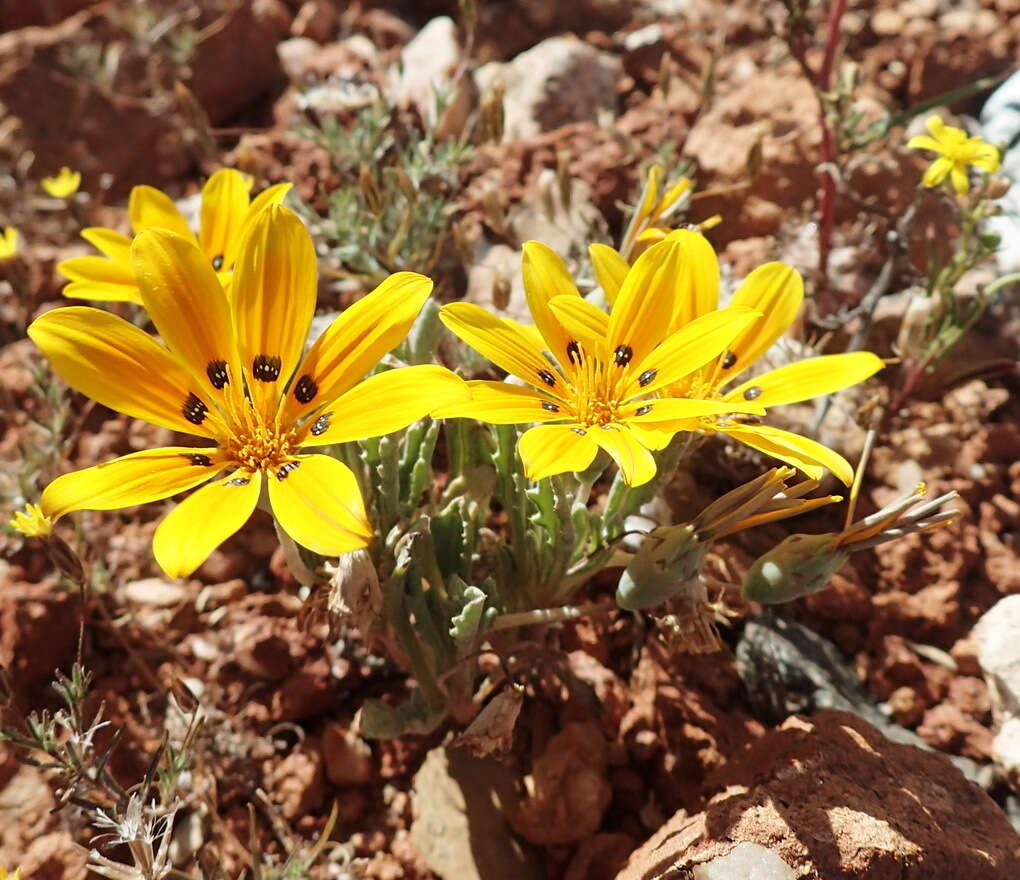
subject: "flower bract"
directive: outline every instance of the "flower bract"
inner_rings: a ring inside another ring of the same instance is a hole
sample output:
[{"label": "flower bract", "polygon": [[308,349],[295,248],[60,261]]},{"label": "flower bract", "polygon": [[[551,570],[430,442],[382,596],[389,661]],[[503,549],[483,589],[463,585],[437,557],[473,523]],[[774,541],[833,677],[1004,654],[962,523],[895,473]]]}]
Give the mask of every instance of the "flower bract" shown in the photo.
[{"label": "flower bract", "polygon": [[[197,237],[168,195],[152,187],[143,185],[132,188],[129,200],[129,217],[134,236],[149,228],[166,229],[196,243],[223,282],[229,282],[245,231],[259,211],[271,204],[279,204],[290,190],[291,183],[276,184],[264,190],[254,199],[249,198],[253,180],[235,169],[221,169],[212,175],[202,189],[199,230]],[[61,262],[56,269],[71,282],[62,291],[66,297],[102,301],[129,301],[141,304],[142,299],[135,277],[131,254],[131,238],[114,230],[91,226],[82,231],[82,237],[101,252],[102,256],[75,257]]]},{"label": "flower bract", "polygon": [[163,519],[153,537],[154,556],[169,576],[186,576],[201,564],[212,550],[244,524],[262,498],[290,538],[319,554],[333,556],[368,545],[372,534],[355,475],[337,459],[305,449],[384,435],[406,427],[436,408],[468,397],[465,383],[445,368],[429,365],[392,369],[358,381],[403,339],[431,291],[432,281],[416,273],[398,272],[342,313],[302,356],[316,300],[317,269],[312,239],[296,214],[272,204],[254,218],[238,251],[229,300],[205,252],[191,238],[166,229],[145,229],[133,242],[131,253],[142,302],[164,344],[107,311],[80,306],[56,309],[35,320],[28,332],[66,382],[107,407],[160,426],[198,436],[202,445],[148,449],[57,478],[42,492],[42,512],[52,519],[80,509],[108,510],[158,500],[201,486]]},{"label": "flower bract", "polygon": [[651,246],[626,274],[610,315],[580,296],[562,260],[548,247],[531,241],[525,245],[522,267],[527,299],[537,334],[511,320],[497,317],[470,303],[444,305],[440,316],[446,326],[491,361],[527,385],[481,380],[470,382],[472,402],[443,410],[442,415],[470,417],[494,424],[541,423],[522,434],[518,448],[530,480],[589,467],[601,447],[616,461],[628,485],[645,484],[657,471],[652,451],[665,448],[674,432],[667,427],[674,422],[726,414],[765,412],[758,401],[694,399],[666,392],[715,358],[760,316],[747,308],[718,310],[671,332],[669,298],[656,293],[675,284],[682,272],[676,261],[681,253],[670,241]]},{"label": "flower bract", "polygon": [[923,175],[922,184],[927,187],[937,187],[949,176],[955,191],[962,196],[969,191],[968,167],[972,166],[991,174],[1000,168],[1000,155],[997,148],[978,137],[969,137],[964,130],[945,124],[940,117],[933,115],[925,122],[931,136],[923,135],[913,137],[907,144],[908,148],[929,150],[939,154]]}]

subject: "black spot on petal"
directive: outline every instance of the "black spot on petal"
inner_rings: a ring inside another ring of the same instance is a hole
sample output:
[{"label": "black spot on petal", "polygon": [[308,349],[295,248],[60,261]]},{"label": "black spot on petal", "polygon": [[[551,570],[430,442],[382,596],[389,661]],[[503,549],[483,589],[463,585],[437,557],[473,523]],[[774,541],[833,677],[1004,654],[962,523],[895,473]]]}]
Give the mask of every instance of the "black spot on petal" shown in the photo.
[{"label": "black spot on petal", "polygon": [[550,387],[555,387],[556,383],[556,378],[549,370],[540,370],[538,373],[539,378]]},{"label": "black spot on petal", "polygon": [[193,466],[208,467],[212,465],[212,459],[207,455],[196,453],[181,453],[182,457],[189,461]]},{"label": "black spot on petal", "polygon": [[732,351],[727,351],[722,363],[722,369],[729,369],[733,367],[737,361],[737,355]]},{"label": "black spot on petal", "polygon": [[281,370],[282,364],[280,356],[271,356],[263,354],[255,357],[252,364],[252,375],[254,379],[264,382],[272,382],[278,380]]},{"label": "black spot on petal", "polygon": [[191,423],[195,425],[202,425],[208,414],[208,406],[196,395],[192,391],[185,400],[181,408],[182,415]]},{"label": "black spot on petal", "polygon": [[652,411],[653,408],[651,404],[647,404],[638,408],[635,412],[635,416],[642,416]]},{"label": "black spot on petal", "polygon": [[248,485],[251,481],[250,477],[245,477],[234,477],[224,482],[223,485],[229,487],[236,487]]},{"label": "black spot on petal", "polygon": [[319,436],[327,431],[330,425],[331,418],[333,414],[332,412],[328,412],[319,416],[315,421],[310,429],[310,433],[315,436]]},{"label": "black spot on petal", "polygon": [[297,461],[290,461],[285,463],[276,471],[275,476],[278,481],[282,481],[288,477],[290,473],[297,469],[301,463]]},{"label": "black spot on petal", "polygon": [[567,357],[571,364],[578,365],[581,360],[580,348],[577,342],[572,340],[568,344],[566,348]]},{"label": "black spot on petal", "polygon": [[639,385],[643,387],[651,383],[657,376],[657,369],[650,369],[641,373],[639,377],[638,376]]},{"label": "black spot on petal", "polygon": [[576,427],[571,427],[570,430],[574,433],[580,436],[585,436],[588,432],[584,429]]},{"label": "black spot on petal", "polygon": [[303,374],[294,385],[294,396],[297,401],[302,404],[306,404],[313,400],[318,392],[318,385],[309,374]]},{"label": "black spot on petal", "polygon": [[633,350],[631,346],[627,345],[619,345],[614,351],[614,361],[617,366],[623,367],[630,363],[633,357]]},{"label": "black spot on petal", "polygon": [[219,272],[223,268],[224,262],[224,255],[221,254],[216,256],[212,260],[212,266],[215,271]]},{"label": "black spot on petal", "polygon": [[762,392],[761,387],[753,386],[743,391],[743,396],[745,400],[750,401],[754,400],[761,396]]},{"label": "black spot on petal", "polygon": [[226,362],[223,360],[215,360],[208,363],[206,369],[206,373],[212,385],[218,390],[229,384],[229,376]]},{"label": "black spot on petal", "polygon": [[542,408],[549,412],[555,413],[559,412],[559,406],[550,401],[544,400],[541,403]]}]

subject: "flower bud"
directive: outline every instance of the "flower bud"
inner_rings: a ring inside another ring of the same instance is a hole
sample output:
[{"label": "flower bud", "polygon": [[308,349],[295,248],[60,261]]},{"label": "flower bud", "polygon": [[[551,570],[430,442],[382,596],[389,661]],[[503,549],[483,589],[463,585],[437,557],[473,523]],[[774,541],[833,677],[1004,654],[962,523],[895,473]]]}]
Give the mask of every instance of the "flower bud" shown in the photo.
[{"label": "flower bud", "polygon": [[692,524],[654,528],[647,536],[621,577],[616,594],[617,605],[628,610],[638,610],[660,605],[683,590],[689,581],[697,576],[705,562],[708,545],[700,542]]},{"label": "flower bud", "polygon": [[363,633],[367,632],[373,623],[378,620],[383,610],[384,601],[375,566],[367,549],[358,549],[340,555],[332,575],[327,607],[330,613],[344,623],[354,625]]},{"label": "flower bud", "polygon": [[816,535],[798,534],[791,535],[775,547],[757,559],[745,575],[742,591],[746,599],[766,604],[781,603],[812,594],[824,588],[830,579],[842,566],[849,556],[848,552],[839,548],[837,542],[840,536],[834,533]]}]

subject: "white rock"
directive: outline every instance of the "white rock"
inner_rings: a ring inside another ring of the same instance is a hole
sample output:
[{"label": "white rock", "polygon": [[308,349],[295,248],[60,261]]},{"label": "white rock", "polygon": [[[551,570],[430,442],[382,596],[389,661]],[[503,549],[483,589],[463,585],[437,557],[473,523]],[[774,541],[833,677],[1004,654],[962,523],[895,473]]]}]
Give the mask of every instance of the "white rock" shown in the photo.
[{"label": "white rock", "polygon": [[578,121],[599,122],[601,117],[615,114],[616,104],[616,84],[623,70],[619,58],[594,48],[572,34],[548,38],[505,64],[494,62],[482,66],[475,74],[480,92],[487,92],[500,79],[504,87],[505,137],[509,139],[528,137]]},{"label": "white rock", "polygon": [[753,880],[796,880],[796,875],[791,867],[776,853],[758,844],[750,842],[740,842],[727,854],[694,867],[692,871],[693,880]]},{"label": "white rock", "polygon": [[176,583],[157,578],[148,578],[129,582],[123,586],[124,595],[127,600],[135,603],[157,607],[172,607],[186,600],[188,596],[188,589],[186,583]]},{"label": "white rock", "polygon": [[978,660],[988,684],[996,719],[1004,723],[1011,717],[1020,717],[1020,595],[1012,595],[1002,599],[984,614],[975,628],[975,635],[978,647]]},{"label": "white rock", "polygon": [[993,741],[992,748],[993,757],[1009,775],[1020,774],[1020,717],[1013,717],[1004,723]]},{"label": "white rock", "polygon": [[1015,145],[1004,154],[1001,172],[1012,181],[1012,187],[999,202],[1003,213],[989,219],[989,226],[1001,235],[1002,242],[996,259],[1000,270],[1005,273],[1020,270],[1020,168],[1020,151],[1015,146],[1020,138],[1020,70],[1012,75],[995,90],[983,106],[981,113],[982,133],[986,140],[998,146]]},{"label": "white rock", "polygon": [[[440,129],[440,136],[460,133],[471,109],[472,95],[470,79],[465,76],[454,84],[454,78],[461,63],[462,54],[455,22],[445,15],[431,20],[402,50],[399,78],[396,84],[396,99],[402,106],[415,105],[429,125]],[[446,103],[442,114],[437,116],[437,97]]]}]

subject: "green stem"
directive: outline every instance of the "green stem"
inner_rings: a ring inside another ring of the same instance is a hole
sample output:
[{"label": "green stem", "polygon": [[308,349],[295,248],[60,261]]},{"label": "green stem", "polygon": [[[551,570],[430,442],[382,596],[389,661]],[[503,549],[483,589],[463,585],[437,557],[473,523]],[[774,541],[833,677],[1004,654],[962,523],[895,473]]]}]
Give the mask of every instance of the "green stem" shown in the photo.
[{"label": "green stem", "polygon": [[602,602],[576,606],[566,606],[548,609],[539,609],[496,616],[485,631],[486,633],[535,624],[544,624],[561,621],[577,619],[584,616],[608,613],[617,607],[616,603],[610,599]]}]

